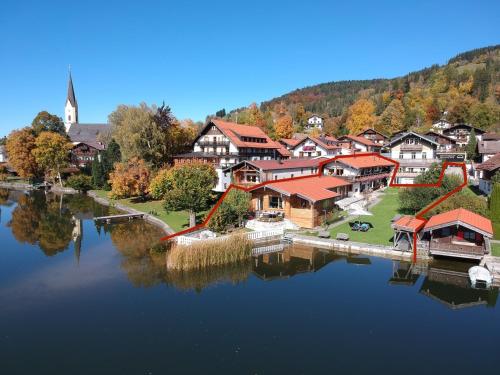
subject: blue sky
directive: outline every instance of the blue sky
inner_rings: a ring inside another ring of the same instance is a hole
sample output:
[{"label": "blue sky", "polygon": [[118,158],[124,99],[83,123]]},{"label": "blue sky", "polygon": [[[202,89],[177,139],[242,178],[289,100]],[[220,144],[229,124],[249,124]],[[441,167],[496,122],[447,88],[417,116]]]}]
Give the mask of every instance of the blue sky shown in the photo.
[{"label": "blue sky", "polygon": [[62,116],[67,87],[68,64],[71,64],[79,110],[80,122],[104,122],[118,104],[157,103],[164,101],[171,106],[176,117],[199,120],[221,108],[231,109],[272,98],[297,88],[327,81],[397,76],[437,63],[442,64],[457,53],[479,47],[500,43],[500,1],[291,1],[126,1],[21,1],[3,0],[0,5],[0,136],[29,123],[41,109]]}]

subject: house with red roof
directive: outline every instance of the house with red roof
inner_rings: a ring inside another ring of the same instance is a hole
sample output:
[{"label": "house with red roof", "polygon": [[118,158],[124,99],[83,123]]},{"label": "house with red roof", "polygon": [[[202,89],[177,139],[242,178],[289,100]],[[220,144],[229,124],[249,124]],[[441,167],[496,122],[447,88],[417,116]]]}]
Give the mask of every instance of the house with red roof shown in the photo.
[{"label": "house with red roof", "polygon": [[199,161],[212,164],[216,169],[218,176],[218,182],[214,190],[221,192],[225,191],[231,182],[229,175],[223,173],[223,170],[244,160],[270,160],[275,159],[288,158],[291,154],[283,146],[269,138],[259,127],[239,124],[218,119],[212,119],[203,127],[193,143],[193,151],[188,153],[176,155],[174,157],[174,164],[189,163],[195,161]]},{"label": "house with red roof", "polygon": [[257,186],[250,190],[252,197],[252,207],[256,212],[258,217],[263,212],[273,212],[279,214],[299,227],[312,228],[322,224],[329,213],[334,209],[336,201],[340,199],[345,198],[350,190],[350,183],[343,179],[331,176],[313,176],[309,177],[297,178],[293,180],[272,182],[263,186]]},{"label": "house with red roof", "polygon": [[255,185],[263,182],[303,176],[317,174],[320,163],[328,159],[325,157],[318,157],[316,158],[300,158],[269,160],[246,160],[232,166],[224,170],[224,174],[230,174],[232,183],[246,187]]},{"label": "house with red roof", "polygon": [[338,138],[339,141],[346,142],[350,143],[350,148],[355,152],[381,152],[382,144],[375,143],[375,142],[363,136],[345,135]]},{"label": "house with red roof", "polygon": [[307,136],[299,139],[281,139],[279,142],[285,146],[290,152],[292,157],[304,158],[324,156],[331,157],[342,153],[342,146],[334,137],[328,136],[313,137]]},{"label": "house with red roof", "polygon": [[491,253],[491,248],[490,241],[493,237],[493,229],[491,221],[487,218],[463,208],[460,208],[441,213],[433,216],[427,221],[409,216],[404,216],[395,221],[392,226],[395,231],[394,240],[394,246],[400,248],[405,243],[410,243],[410,250],[412,246],[413,233],[417,234],[419,249],[427,251],[430,255],[448,257],[463,258],[479,260],[485,255]]},{"label": "house with red roof", "polygon": [[375,190],[388,185],[395,163],[385,159],[378,155],[374,154],[365,154],[361,153],[343,157],[339,157],[324,166],[323,173],[326,175],[331,175],[343,178],[352,183],[352,191],[354,195],[358,195],[364,192]]}]

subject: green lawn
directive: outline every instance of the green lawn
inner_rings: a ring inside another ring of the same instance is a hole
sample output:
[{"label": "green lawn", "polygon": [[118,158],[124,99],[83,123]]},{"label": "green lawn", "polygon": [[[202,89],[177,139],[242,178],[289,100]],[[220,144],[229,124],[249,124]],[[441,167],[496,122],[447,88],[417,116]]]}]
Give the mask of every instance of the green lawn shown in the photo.
[{"label": "green lawn", "polygon": [[[380,202],[370,209],[374,216],[360,216],[359,219],[363,222],[370,223],[373,227],[366,232],[352,231],[348,222],[341,224],[341,225],[331,229],[330,233],[332,238],[336,238],[338,232],[349,234],[350,240],[360,242],[385,245],[392,245],[391,239],[393,236],[393,230],[391,227],[391,220],[398,212],[399,203],[398,198],[398,188],[387,189]],[[356,220],[358,218],[354,217],[352,221]]]},{"label": "green lawn", "polygon": [[491,243],[491,251],[492,255],[500,257],[500,244],[496,243]]},{"label": "green lawn", "polygon": [[[103,190],[93,190],[98,196],[109,200],[135,209],[147,213],[153,211],[157,212],[155,216],[170,226],[173,230],[178,231],[185,229],[189,227],[189,215],[187,211],[180,211],[166,212],[163,207],[163,202],[159,201],[133,202],[133,198],[119,199],[114,200],[108,197],[108,192]],[[203,220],[206,212],[197,213],[197,222]]]}]

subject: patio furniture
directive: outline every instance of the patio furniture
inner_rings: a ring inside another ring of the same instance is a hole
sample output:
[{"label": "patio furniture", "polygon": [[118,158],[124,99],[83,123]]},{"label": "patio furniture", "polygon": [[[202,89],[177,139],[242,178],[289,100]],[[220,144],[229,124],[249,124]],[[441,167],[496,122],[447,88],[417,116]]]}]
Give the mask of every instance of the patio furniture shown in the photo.
[{"label": "patio furniture", "polygon": [[345,233],[337,233],[336,238],[337,240],[348,241],[349,239],[349,235]]},{"label": "patio furniture", "polygon": [[366,223],[362,223],[359,228],[360,231],[365,232],[369,230],[370,226]]},{"label": "patio furniture", "polygon": [[323,238],[330,238],[330,232],[326,231],[319,231],[318,236],[318,237]]}]

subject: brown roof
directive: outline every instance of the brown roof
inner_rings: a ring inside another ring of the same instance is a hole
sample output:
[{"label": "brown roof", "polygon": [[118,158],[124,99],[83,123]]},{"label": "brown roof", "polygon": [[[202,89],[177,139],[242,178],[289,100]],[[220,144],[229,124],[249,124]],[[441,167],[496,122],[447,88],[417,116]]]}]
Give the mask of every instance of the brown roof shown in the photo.
[{"label": "brown roof", "polygon": [[[337,187],[350,185],[350,183],[343,179],[331,176],[311,176],[313,177],[300,178],[284,181],[279,181],[268,184],[263,188],[275,190],[288,196],[296,195],[304,199],[314,202],[337,197],[339,194],[330,190]],[[261,186],[251,190],[256,190],[263,187]]]},{"label": "brown roof", "polygon": [[328,158],[312,158],[302,159],[298,158],[296,159],[288,159],[280,161],[276,160],[259,160],[247,161],[247,163],[251,164],[263,170],[273,170],[290,169],[301,168],[318,167],[320,163]]},{"label": "brown roof", "polygon": [[356,135],[359,136],[364,136],[362,135],[368,132],[372,132],[377,134],[381,136],[386,139],[388,139],[390,138],[386,135],[374,129],[369,128],[364,130],[358,134]]},{"label": "brown roof", "polygon": [[500,135],[499,133],[495,133],[491,132],[489,133],[487,133],[483,134],[482,139],[485,140],[500,140]]},{"label": "brown roof", "polygon": [[368,139],[362,136],[346,135],[341,137],[340,136],[339,140],[346,139],[346,138],[352,141],[363,144],[367,146],[373,146],[380,147],[380,145],[376,143],[375,143]]},{"label": "brown roof", "polygon": [[293,147],[295,146],[305,138],[298,139],[290,138],[283,138],[279,140],[279,142],[283,143],[291,147]]},{"label": "brown roof", "polygon": [[499,152],[492,157],[486,161],[480,164],[476,167],[477,169],[482,170],[493,171],[499,168],[500,168],[500,152]]},{"label": "brown roof", "polygon": [[[277,149],[280,147],[264,133],[259,127],[248,125],[243,125],[218,119],[214,119],[210,122],[214,124],[221,130],[221,132],[225,135],[238,147],[260,148],[273,149]],[[248,137],[265,139],[266,143],[246,141],[241,140],[241,137]]]},{"label": "brown roof", "polygon": [[432,216],[429,220],[425,225],[424,230],[429,230],[441,226],[445,226],[449,224],[455,224],[460,223],[477,229],[481,231],[489,236],[493,236],[493,231],[492,224],[490,220],[482,216],[472,212],[463,208],[459,208],[457,209]]},{"label": "brown roof", "polygon": [[484,140],[478,142],[478,152],[481,154],[495,154],[500,152],[500,140]]}]

